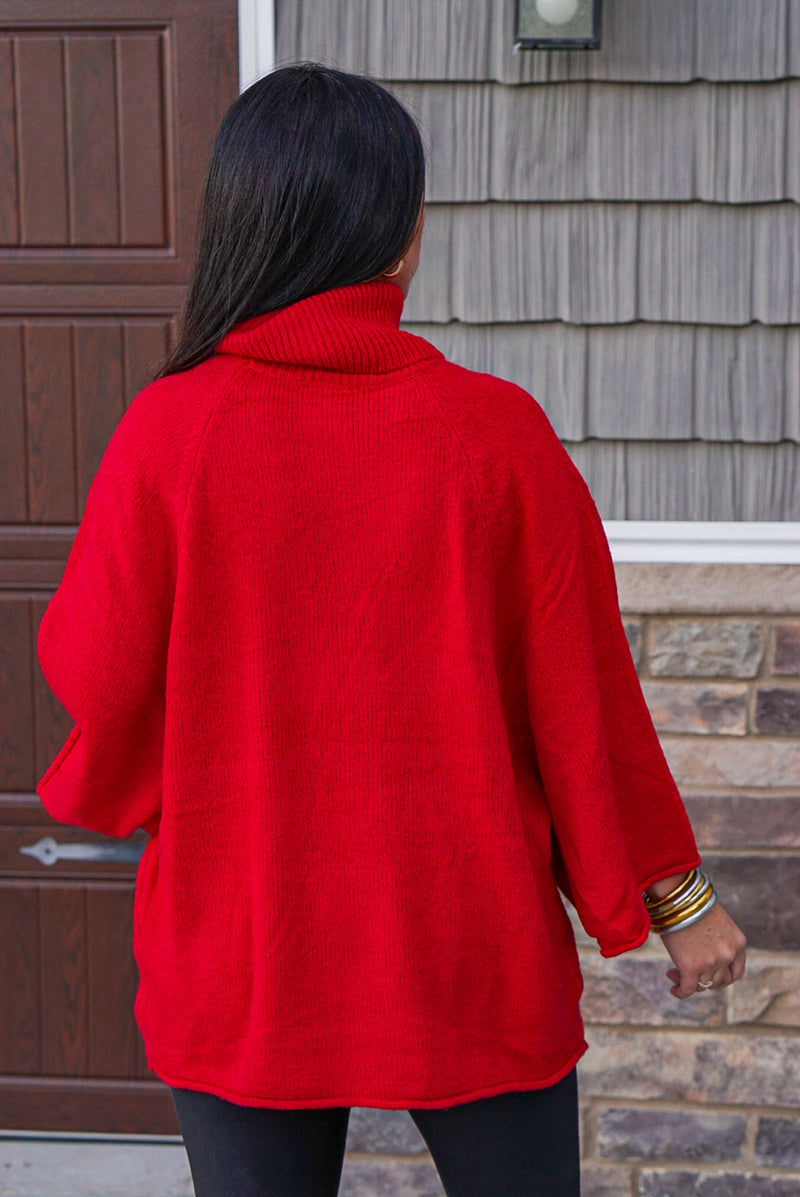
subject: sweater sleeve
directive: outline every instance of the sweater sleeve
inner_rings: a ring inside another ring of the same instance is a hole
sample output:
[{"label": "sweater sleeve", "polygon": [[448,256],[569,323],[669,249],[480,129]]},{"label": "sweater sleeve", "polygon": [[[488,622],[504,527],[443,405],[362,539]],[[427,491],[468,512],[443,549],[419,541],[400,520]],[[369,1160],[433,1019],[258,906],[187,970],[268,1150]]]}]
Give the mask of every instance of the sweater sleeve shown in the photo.
[{"label": "sweater sleeve", "polygon": [[140,826],[153,833],[159,822],[165,706],[166,662],[176,564],[176,516],[149,424],[147,391],[133,402],[113,435],[91,487],[84,514],[67,561],[63,578],[41,621],[38,634],[38,657],[47,682],[75,723],[64,745],[38,784],[37,791],[48,812],[59,821],[116,836],[127,836]]},{"label": "sweater sleeve", "polygon": [[526,607],[521,638],[529,715],[537,763],[552,819],[555,876],[563,892],[572,901],[587,932],[598,940],[603,955],[614,955],[643,943],[650,929],[641,894],[653,881],[684,871],[701,862],[689,820],[662,750],[640,686],[620,614],[614,569],[602,523],[587,487],[542,414],[532,455],[526,455],[522,499],[523,527],[516,541],[521,566]]}]

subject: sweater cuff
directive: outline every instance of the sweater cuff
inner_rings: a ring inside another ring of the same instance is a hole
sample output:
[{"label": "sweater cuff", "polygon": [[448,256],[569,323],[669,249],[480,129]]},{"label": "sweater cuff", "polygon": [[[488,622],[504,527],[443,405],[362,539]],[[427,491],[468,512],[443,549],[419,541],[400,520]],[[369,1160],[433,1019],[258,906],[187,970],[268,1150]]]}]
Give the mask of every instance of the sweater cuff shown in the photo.
[{"label": "sweater cuff", "polygon": [[649,917],[645,911],[643,922],[634,938],[622,943],[609,943],[598,939],[601,955],[607,958],[614,957],[635,949],[643,945],[649,937],[650,929],[650,921]]},{"label": "sweater cuff", "polygon": [[701,865],[701,858],[699,854],[695,853],[691,858],[685,858],[683,862],[664,868],[645,877],[644,881],[638,882],[637,887],[643,894],[648,888],[656,882],[665,878],[688,872]]}]

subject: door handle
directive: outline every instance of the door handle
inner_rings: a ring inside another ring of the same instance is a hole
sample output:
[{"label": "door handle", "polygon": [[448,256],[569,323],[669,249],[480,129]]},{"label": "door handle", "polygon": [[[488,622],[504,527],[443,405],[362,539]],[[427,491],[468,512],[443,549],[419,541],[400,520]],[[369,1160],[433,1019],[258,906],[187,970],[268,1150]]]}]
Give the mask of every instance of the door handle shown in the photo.
[{"label": "door handle", "polygon": [[138,863],[146,845],[142,843],[74,843],[60,844],[52,837],[46,836],[33,845],[20,847],[20,853],[33,857],[45,866],[54,866],[59,860]]}]

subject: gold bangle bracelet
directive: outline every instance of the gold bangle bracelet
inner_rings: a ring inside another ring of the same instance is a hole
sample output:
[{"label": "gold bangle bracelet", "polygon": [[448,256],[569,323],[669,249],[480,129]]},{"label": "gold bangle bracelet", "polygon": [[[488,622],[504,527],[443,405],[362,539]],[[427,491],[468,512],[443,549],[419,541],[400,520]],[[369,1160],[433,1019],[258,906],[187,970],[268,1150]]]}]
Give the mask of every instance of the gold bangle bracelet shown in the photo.
[{"label": "gold bangle bracelet", "polygon": [[683,881],[673,890],[662,898],[658,899],[650,899],[645,891],[644,898],[645,905],[650,909],[669,903],[677,899],[691,887],[697,879],[698,872],[699,870],[695,867]]},{"label": "gold bangle bracelet", "polygon": [[672,912],[651,920],[651,924],[662,926],[670,925],[681,918],[689,915],[699,909],[709,900],[711,895],[714,892],[713,887],[709,882],[708,886],[703,889],[702,893],[698,894],[693,901]]},{"label": "gold bangle bracelet", "polygon": [[701,911],[717,897],[712,885],[692,903],[670,915],[657,920],[651,920],[651,928],[658,931],[680,924],[684,920]]},{"label": "gold bangle bracelet", "polygon": [[695,885],[678,900],[666,906],[661,906],[650,912],[652,918],[661,918],[676,913],[694,903],[710,886],[711,882],[704,874],[700,873]]},{"label": "gold bangle bracelet", "polygon": [[646,905],[651,906],[657,906],[674,900],[678,898],[689,888],[694,884],[698,871],[695,867],[684,879],[678,886],[662,898],[658,899],[650,898],[646,892],[643,896]]},{"label": "gold bangle bracelet", "polygon": [[668,921],[688,911],[704,900],[713,888],[711,881],[704,877],[702,885],[693,892],[691,896],[685,901],[671,910],[660,912],[651,916],[652,920],[657,922]]},{"label": "gold bangle bracelet", "polygon": [[647,909],[652,917],[659,918],[683,908],[695,900],[707,887],[709,883],[708,879],[703,873],[698,871],[695,881],[684,893],[671,901],[665,900]]}]

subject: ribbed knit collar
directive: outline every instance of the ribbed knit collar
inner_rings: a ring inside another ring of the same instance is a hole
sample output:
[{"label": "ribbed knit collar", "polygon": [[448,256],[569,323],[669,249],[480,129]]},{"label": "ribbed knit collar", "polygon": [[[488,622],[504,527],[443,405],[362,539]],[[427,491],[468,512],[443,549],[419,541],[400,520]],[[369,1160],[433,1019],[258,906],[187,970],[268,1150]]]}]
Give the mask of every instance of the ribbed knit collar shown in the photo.
[{"label": "ribbed knit collar", "polygon": [[399,326],[404,300],[403,292],[395,282],[374,280],[316,294],[278,311],[253,318],[236,326],[223,339],[217,349],[218,353],[235,355],[266,362],[352,373],[373,374],[390,372],[424,360],[443,356],[424,339],[401,330]]}]

